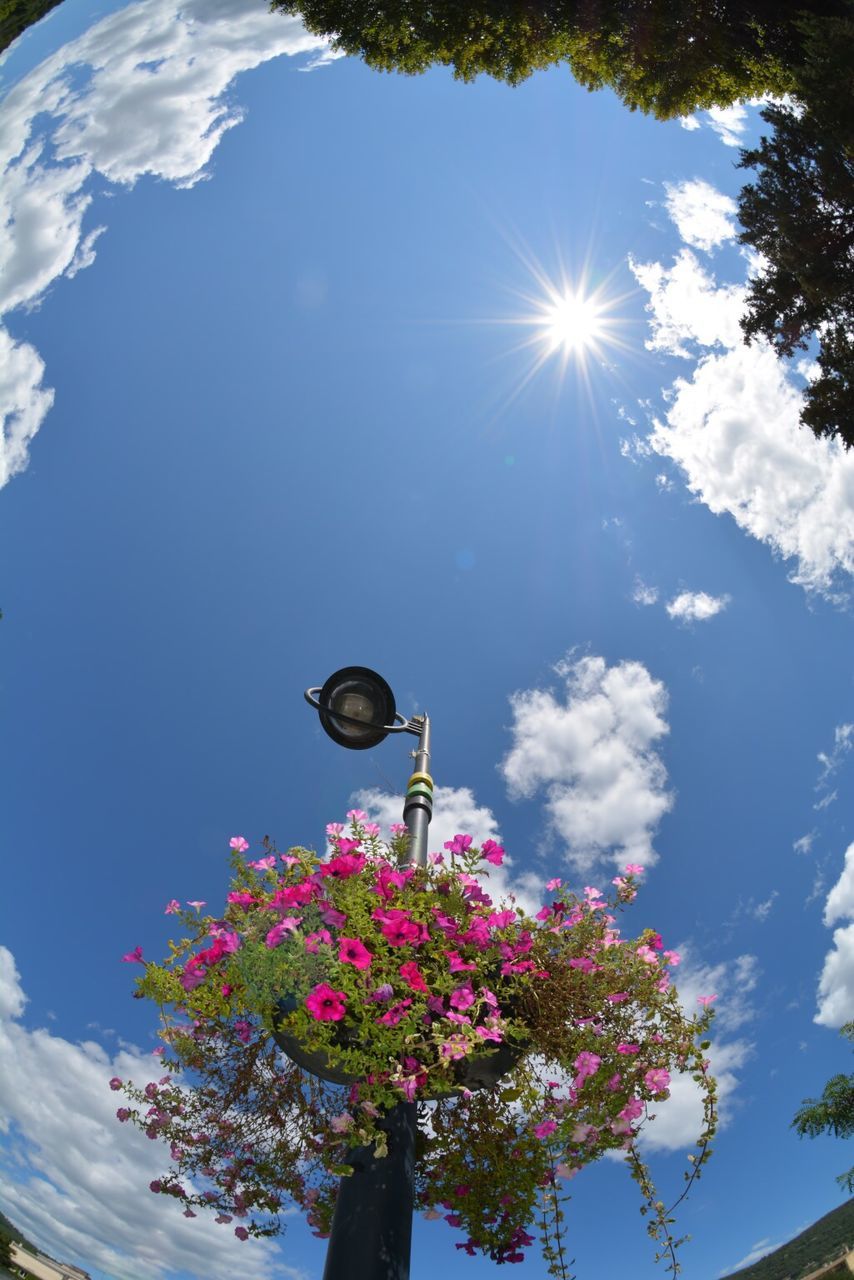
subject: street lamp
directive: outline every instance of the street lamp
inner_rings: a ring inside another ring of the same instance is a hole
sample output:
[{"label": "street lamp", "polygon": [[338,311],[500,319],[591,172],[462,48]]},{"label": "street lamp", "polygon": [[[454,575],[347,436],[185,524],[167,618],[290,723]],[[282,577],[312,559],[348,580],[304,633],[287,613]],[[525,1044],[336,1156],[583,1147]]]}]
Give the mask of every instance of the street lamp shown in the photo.
[{"label": "street lamp", "polygon": [[[417,1111],[414,1102],[401,1102],[388,1113],[382,1125],[387,1135],[388,1155],[378,1159],[372,1146],[352,1149],[346,1157],[354,1172],[340,1181],[322,1280],[408,1280],[411,1250]],[[346,667],[332,674],[322,687],[308,688],[304,698],[317,710],[323,729],[338,744],[354,750],[374,747],[392,733],[409,733],[419,738],[402,811],[409,834],[408,861],[426,867],[428,827],[432,813],[433,782],[430,773],[430,722],[426,714],[406,719],[396,711],[394,696],[385,679],[367,667]]]},{"label": "street lamp", "polygon": [[433,782],[429,773],[430,753],[430,721],[426,714],[406,719],[396,711],[394,695],[385,679],[367,667],[353,666],[336,671],[322,686],[307,689],[304,696],[319,715],[321,726],[334,742],[349,749],[366,749],[377,745],[391,733],[409,733],[419,738],[418,748],[413,752],[414,770],[409,780],[403,811],[403,819],[409,833],[409,861],[419,866],[426,867],[428,826],[432,815]]}]

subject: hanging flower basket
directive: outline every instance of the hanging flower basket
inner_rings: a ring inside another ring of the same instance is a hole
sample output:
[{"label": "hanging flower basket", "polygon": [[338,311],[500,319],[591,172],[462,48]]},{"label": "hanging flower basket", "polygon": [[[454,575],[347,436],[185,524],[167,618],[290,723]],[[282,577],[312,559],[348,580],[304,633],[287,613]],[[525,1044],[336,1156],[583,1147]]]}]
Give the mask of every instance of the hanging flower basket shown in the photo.
[{"label": "hanging flower basket", "polygon": [[502,1261],[522,1261],[532,1221],[538,1219],[551,1274],[566,1276],[561,1236],[561,1182],[614,1148],[624,1150],[650,1213],[651,1229],[674,1262],[667,1215],[638,1153],[636,1138],[677,1072],[692,1074],[704,1097],[705,1121],[688,1178],[694,1180],[707,1156],[715,1121],[714,1090],[704,1055],[710,1012],[691,1018],[682,1011],[670,975],[679,958],[649,929],[632,941],[619,936],[614,911],[635,899],[638,867],[615,878],[610,900],[591,887],[578,896],[553,879],[549,900],[532,919],[512,900],[496,904],[487,891],[489,865],[500,865],[504,851],[491,840],[475,849],[469,836],[457,836],[426,868],[404,865],[406,834],[399,826],[387,845],[363,812],[352,811],[350,829],[331,824],[329,858],[299,848],[280,855],[267,840],[263,857],[245,862],[246,841],[232,839],[234,876],[222,917],[199,916],[202,904],[168,905],[189,930],[164,965],[148,964],[137,986],[163,1010],[168,1074],[142,1087],[116,1080],[135,1105],[117,1113],[170,1144],[174,1170],[151,1186],[183,1203],[188,1217],[208,1206],[241,1237],[276,1233],[286,1200],[301,1205],[318,1235],[328,1232],[339,1176],[348,1173],[347,1152],[358,1144],[384,1150],[383,1116],[403,1099],[420,1103],[415,1200],[428,1217],[442,1217],[467,1234],[461,1248]]}]

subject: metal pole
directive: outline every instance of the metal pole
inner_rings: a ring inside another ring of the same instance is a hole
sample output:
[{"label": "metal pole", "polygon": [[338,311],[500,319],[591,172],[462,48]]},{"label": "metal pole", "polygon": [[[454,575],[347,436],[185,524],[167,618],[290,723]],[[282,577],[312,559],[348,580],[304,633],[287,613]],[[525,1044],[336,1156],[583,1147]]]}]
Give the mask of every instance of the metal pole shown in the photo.
[{"label": "metal pole", "polygon": [[422,867],[426,867],[428,826],[432,815],[433,781],[429,772],[430,760],[430,718],[426,715],[412,718],[421,725],[418,747],[414,753],[414,770],[409,780],[402,816],[410,832],[409,853],[410,862]]},{"label": "metal pole", "polygon": [[[380,1125],[388,1135],[388,1155],[377,1159],[372,1146],[352,1149],[346,1158],[355,1171],[340,1181],[322,1280],[409,1280],[414,1192],[415,1151],[417,1112],[415,1103],[401,1102],[389,1112]],[[426,715],[416,718],[420,723],[419,745],[414,753],[415,767],[408,784],[403,816],[410,833],[409,860],[419,866],[426,867],[428,826],[432,815],[433,782],[429,773],[430,751],[430,721]]]}]

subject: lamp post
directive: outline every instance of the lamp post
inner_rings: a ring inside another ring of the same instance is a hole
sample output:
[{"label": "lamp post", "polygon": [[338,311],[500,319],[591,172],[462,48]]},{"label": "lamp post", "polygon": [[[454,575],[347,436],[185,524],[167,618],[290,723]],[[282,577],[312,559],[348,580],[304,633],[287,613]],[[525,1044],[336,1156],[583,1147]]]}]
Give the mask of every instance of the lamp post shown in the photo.
[{"label": "lamp post", "polygon": [[[353,1148],[347,1156],[354,1173],[341,1179],[322,1280],[408,1280],[414,1200],[415,1141],[417,1126],[416,1103],[401,1102],[389,1112],[383,1124],[388,1140],[388,1155],[378,1159],[373,1147]],[[405,719],[396,710],[394,696],[385,679],[366,667],[348,667],[334,673],[321,687],[307,689],[304,697],[318,712],[323,729],[338,744],[351,749],[367,749],[379,744],[390,733],[409,733],[419,738],[403,809],[403,819],[409,831],[408,861],[426,867],[428,827],[432,813],[433,782],[430,773],[430,719],[425,715]]]}]

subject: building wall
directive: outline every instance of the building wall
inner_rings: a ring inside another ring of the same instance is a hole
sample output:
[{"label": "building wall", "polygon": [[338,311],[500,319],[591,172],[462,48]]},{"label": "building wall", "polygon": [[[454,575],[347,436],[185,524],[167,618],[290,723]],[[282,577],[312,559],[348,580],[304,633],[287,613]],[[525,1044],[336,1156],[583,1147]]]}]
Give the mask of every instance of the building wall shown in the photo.
[{"label": "building wall", "polygon": [[90,1280],[88,1274],[76,1266],[58,1263],[42,1255],[35,1255],[13,1242],[10,1247],[10,1252],[12,1264],[39,1280]]}]

